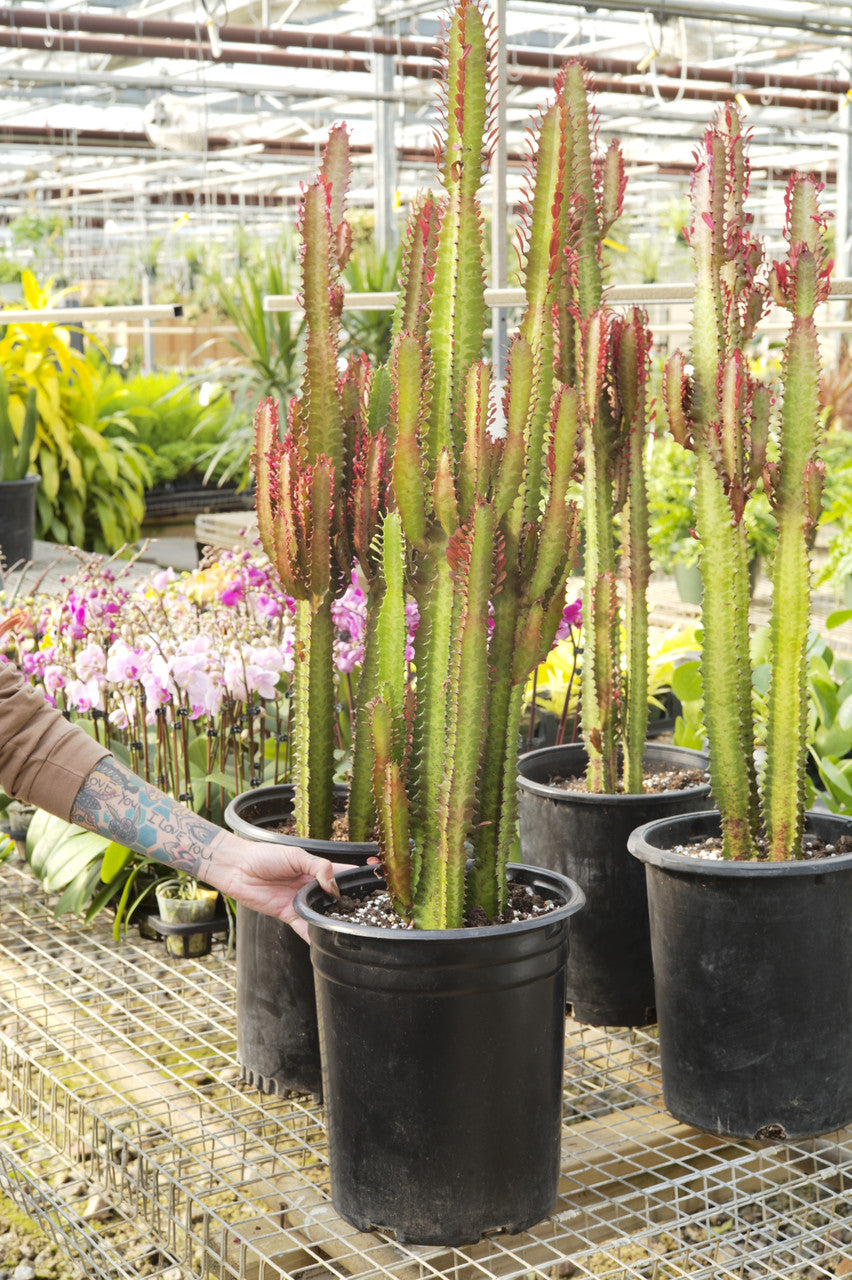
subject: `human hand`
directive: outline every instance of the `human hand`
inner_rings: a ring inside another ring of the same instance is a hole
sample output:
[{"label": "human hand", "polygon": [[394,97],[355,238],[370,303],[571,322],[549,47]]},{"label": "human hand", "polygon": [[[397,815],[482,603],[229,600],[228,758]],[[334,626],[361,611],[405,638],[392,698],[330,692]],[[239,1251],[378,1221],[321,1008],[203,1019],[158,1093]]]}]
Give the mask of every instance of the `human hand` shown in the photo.
[{"label": "human hand", "polygon": [[341,896],[334,877],[336,873],[348,869],[344,864],[334,864],[300,847],[246,839],[224,831],[205,873],[205,881],[250,909],[279,918],[288,924],[307,942],[308,938],[308,924],[298,917],[293,905],[296,892],[316,880],[327,893],[336,898]]}]

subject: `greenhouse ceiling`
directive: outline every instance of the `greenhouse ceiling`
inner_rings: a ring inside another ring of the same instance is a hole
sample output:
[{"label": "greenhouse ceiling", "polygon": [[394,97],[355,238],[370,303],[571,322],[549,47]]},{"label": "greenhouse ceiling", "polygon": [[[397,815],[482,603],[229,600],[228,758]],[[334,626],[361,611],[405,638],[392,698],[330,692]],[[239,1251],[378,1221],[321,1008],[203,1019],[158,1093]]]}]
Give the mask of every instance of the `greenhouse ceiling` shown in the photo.
[{"label": "greenhouse ceiling", "polygon": [[[34,0],[0,7],[0,237],[30,222],[39,228],[63,225],[63,276],[103,274],[116,254],[162,236],[177,246],[226,238],[237,226],[267,237],[290,220],[301,183],[313,172],[328,126],[339,119],[349,122],[356,162],[353,203],[373,211],[380,237],[394,238],[397,207],[432,180],[435,48],[444,10],[424,0],[258,0],[244,4],[236,0]],[[758,187],[778,216],[778,190],[793,167],[817,172],[826,183],[829,205],[839,197],[838,244],[848,241],[849,95],[852,72],[852,4],[781,0],[610,0],[606,7],[579,0],[492,0],[505,64],[505,159],[495,191],[511,215],[517,203],[524,164],[526,122],[548,95],[555,71],[566,58],[582,58],[595,76],[602,134],[621,137],[629,167],[628,208],[635,241],[649,250],[682,194],[696,139],[717,103],[735,94],[748,115]]]}]

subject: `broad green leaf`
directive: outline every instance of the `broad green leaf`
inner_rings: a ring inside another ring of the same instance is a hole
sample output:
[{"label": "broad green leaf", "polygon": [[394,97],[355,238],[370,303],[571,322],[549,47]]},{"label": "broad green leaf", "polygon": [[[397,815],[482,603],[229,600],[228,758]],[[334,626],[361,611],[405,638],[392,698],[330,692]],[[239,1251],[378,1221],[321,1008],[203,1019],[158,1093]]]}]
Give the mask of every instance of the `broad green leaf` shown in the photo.
[{"label": "broad green leaf", "polygon": [[84,922],[88,923],[109,903],[122,887],[122,882],[119,878],[110,883],[102,886],[92,899],[85,913]]},{"label": "broad green leaf", "polygon": [[852,772],[848,773],[826,757],[819,761],[819,771],[824,781],[836,798],[842,799],[847,805],[852,804]]},{"label": "broad green leaf", "polygon": [[42,875],[42,869],[46,860],[57,843],[67,838],[69,832],[76,829],[60,818],[50,815],[37,842],[30,846],[28,843],[28,859],[33,872],[39,880]]},{"label": "broad green leaf", "polygon": [[702,734],[691,726],[681,717],[677,717],[673,737],[674,745],[690,748],[694,750],[704,750],[704,739]]},{"label": "broad green leaf", "polygon": [[32,852],[44,833],[47,826],[53,816],[41,809],[37,809],[30,822],[26,837],[26,852],[28,860],[32,857]]},{"label": "broad green leaf", "polygon": [[45,887],[49,892],[58,892],[65,888],[83,868],[91,864],[93,860],[97,861],[99,869],[107,839],[95,832],[79,831],[58,845],[45,861],[42,876]]},{"label": "broad green leaf", "polygon": [[61,895],[54,908],[54,914],[58,917],[67,914],[79,915],[90,900],[92,893],[99,881],[99,870],[98,865],[83,867],[67,886]]},{"label": "broad green leaf", "polygon": [[831,613],[826,620],[826,627],[830,630],[846,623],[852,621],[852,609],[843,609]]},{"label": "broad green leaf", "polygon": [[703,692],[702,680],[700,666],[696,660],[675,667],[672,679],[672,690],[675,695],[682,703],[693,702],[700,700]]},{"label": "broad green leaf", "polygon": [[100,871],[101,880],[106,884],[111,883],[125,867],[133,855],[131,850],[111,840],[105,849]]}]

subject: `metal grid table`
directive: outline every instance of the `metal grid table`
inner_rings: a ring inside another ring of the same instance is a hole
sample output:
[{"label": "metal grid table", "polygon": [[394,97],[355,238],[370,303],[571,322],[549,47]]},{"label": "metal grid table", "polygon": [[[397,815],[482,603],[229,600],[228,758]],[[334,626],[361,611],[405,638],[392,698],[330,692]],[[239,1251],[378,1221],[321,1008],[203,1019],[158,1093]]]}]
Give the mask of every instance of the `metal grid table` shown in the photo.
[{"label": "metal grid table", "polygon": [[405,1247],[378,1233],[361,1234],[337,1217],[328,1198],[324,1112],[310,1096],[266,1097],[241,1083],[235,1059],[234,965],[221,948],[205,960],[170,962],[160,942],[114,942],[106,925],[81,929],[55,919],[28,873],[6,866],[0,917],[0,1183],[91,1277],[142,1276],[266,1280],[327,1277],[406,1280],[592,1276],[613,1278],[700,1277],[709,1280],[791,1277],[802,1280],[850,1273],[844,1261],[852,1257],[852,1130],[798,1146],[726,1142],[677,1123],[661,1109],[656,1043],[649,1031],[611,1033],[567,1023],[562,1178],[554,1216],[518,1237],[499,1234],[467,1249]]}]

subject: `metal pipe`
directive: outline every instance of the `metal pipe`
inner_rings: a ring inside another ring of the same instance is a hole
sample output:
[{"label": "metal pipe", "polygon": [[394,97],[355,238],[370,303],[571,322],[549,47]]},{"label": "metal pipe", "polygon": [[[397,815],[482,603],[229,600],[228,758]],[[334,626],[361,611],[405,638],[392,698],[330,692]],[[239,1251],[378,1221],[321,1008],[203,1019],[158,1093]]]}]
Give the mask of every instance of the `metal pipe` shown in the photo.
[{"label": "metal pipe", "polygon": [[[298,48],[339,53],[377,54],[429,61],[439,59],[443,50],[439,42],[419,38],[325,32],[297,27],[266,28],[226,23],[218,28],[221,43],[274,48]],[[127,36],[142,40],[149,38],[202,42],[205,30],[203,24],[76,12],[50,12],[37,9],[0,5],[0,24],[16,29],[28,28]],[[844,95],[852,86],[852,80],[831,75],[819,76],[685,65],[660,57],[655,64],[656,74],[738,86],[747,85],[765,90],[779,88]],[[553,50],[516,46],[505,51],[507,57],[515,67],[557,69],[564,57]],[[592,73],[629,76],[638,74],[635,60],[588,54],[581,59]],[[719,18],[717,5],[693,4],[691,16],[714,20]],[[848,35],[849,21],[834,25]],[[666,2],[666,15],[674,14],[672,3]],[[773,12],[770,26],[782,25]],[[632,5],[637,11],[648,8],[646,3]],[[221,61],[231,60],[227,49]]]},{"label": "metal pipe", "polygon": [[[692,301],[694,284],[686,282],[614,285],[606,288],[606,302],[615,305],[646,305]],[[364,293],[348,292],[344,294],[343,310],[392,310],[396,304],[397,292],[377,293]],[[525,299],[521,288],[487,289],[485,291],[485,303],[488,308],[522,306]],[[298,294],[286,295],[266,295],[263,300],[263,310],[267,312],[299,311],[302,307]],[[833,300],[852,298],[852,278],[839,278],[831,280],[829,297]]]},{"label": "metal pipe", "polygon": [[101,320],[153,320],[169,318],[179,318],[183,316],[183,304],[155,304],[144,306],[136,305],[61,307],[54,307],[39,309],[24,309],[18,308],[0,309],[0,325],[43,323],[70,324]]},{"label": "metal pipe", "polygon": [[[149,39],[143,40],[126,37],[106,38],[81,35],[65,31],[59,31],[54,34],[50,48],[51,53],[92,53],[120,59],[128,58],[215,61],[209,45],[203,41],[185,42]],[[318,57],[308,53],[289,53],[268,49],[230,46],[221,61],[241,64],[295,68],[320,68],[333,71],[366,73],[371,69],[367,61],[345,57],[335,57],[323,52]],[[45,40],[42,35],[6,28],[0,32],[0,46],[45,51]],[[433,69],[424,67],[419,70],[424,78],[433,76]],[[417,75],[419,69],[409,68],[408,74]]]},{"label": "metal pipe", "polygon": [[[435,60],[442,54],[441,45],[434,41],[405,37],[362,36],[296,27],[268,28],[226,23],[217,28],[222,44],[264,45],[276,48],[293,47],[332,52],[373,53]],[[11,6],[0,6],[0,23],[18,28],[48,28],[60,32],[82,32],[125,36],[139,39],[158,38],[200,42],[205,30],[203,24],[144,18],[129,18],[85,12],[61,12]],[[229,62],[230,50],[221,59]]]},{"label": "metal pipe", "polygon": [[[192,60],[213,59],[208,45],[122,38],[111,39],[73,35],[60,32],[54,38],[52,52],[92,53],[118,58]],[[371,68],[367,62],[328,55],[285,53],[274,50],[230,47],[223,57],[225,61],[260,66],[268,65],[302,69],[317,68],[333,71],[367,73]],[[783,94],[775,90],[763,91],[744,90],[742,96],[753,105],[772,105],[798,110],[833,112],[836,108],[835,98],[824,96],[811,98],[801,95]],[[661,96],[714,102],[725,101],[731,94],[725,89],[657,85]],[[8,29],[0,30],[0,47],[44,50],[44,40],[42,36]],[[511,77],[512,87],[550,89],[557,68],[554,64],[553,72],[533,70],[514,73]],[[595,77],[597,92],[642,95],[648,91],[644,82],[632,83],[618,79]],[[437,67],[397,62],[397,73],[422,79],[438,76]]]},{"label": "metal pipe", "polygon": [[[799,31],[808,31],[820,34],[848,37],[850,29],[848,17],[837,21],[821,16],[819,11],[803,12],[800,5],[786,13],[775,7],[771,10],[757,5],[748,6],[742,3],[720,5],[717,0],[662,0],[657,8],[666,18],[679,17],[704,19],[714,22],[737,23],[761,27],[782,27]],[[644,12],[649,8],[647,0],[606,0],[605,8],[613,11]],[[589,10],[589,0],[558,0],[563,6]],[[824,14],[829,6],[824,5],[820,11]]]},{"label": "metal pipe", "polygon": [[[226,23],[217,30],[223,45],[234,44],[246,47],[224,49],[221,61],[286,66],[325,66],[332,70],[368,71],[368,63],[352,59],[314,57],[315,52],[377,54],[397,57],[396,73],[421,79],[434,77],[441,46],[436,42],[405,37],[362,36],[291,28],[270,29]],[[74,36],[75,47],[84,52],[108,52],[121,57],[121,50],[88,48],[78,33],[90,32],[124,37],[123,55],[214,59],[209,44],[201,38],[205,28],[199,24],[86,13],[48,13],[44,10],[0,6],[0,22],[20,34],[22,47],[43,48],[43,39],[35,43],[20,28],[48,29],[58,32],[61,49],[63,32]],[[799,109],[833,110],[836,104],[825,98],[815,107],[807,98],[776,99],[776,89],[812,91],[826,95],[845,95],[852,86],[850,79],[833,76],[809,76],[724,68],[709,68],[659,59],[655,68],[657,74],[693,80],[760,89],[760,97],[746,99]],[[525,87],[548,86],[563,59],[553,51],[516,47],[511,50],[512,67],[539,68],[548,73],[544,78],[513,74],[512,81]],[[637,76],[633,60],[590,55],[582,60],[596,76]],[[718,11],[710,5],[693,6],[693,17],[718,18]],[[156,43],[157,39],[185,42],[178,53],[164,52]],[[694,90],[683,96],[714,102],[725,96]],[[280,55],[277,49],[298,48],[310,52],[307,61],[298,55]],[[133,49],[143,50],[150,45],[159,51],[132,53]],[[611,81],[608,92],[629,91],[612,87]],[[425,60],[420,64],[409,62],[412,57]],[[780,25],[774,14],[772,25]]]}]

